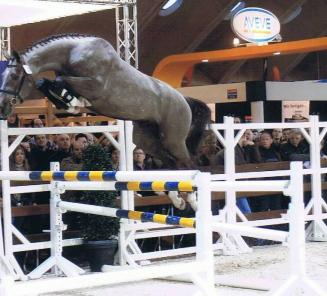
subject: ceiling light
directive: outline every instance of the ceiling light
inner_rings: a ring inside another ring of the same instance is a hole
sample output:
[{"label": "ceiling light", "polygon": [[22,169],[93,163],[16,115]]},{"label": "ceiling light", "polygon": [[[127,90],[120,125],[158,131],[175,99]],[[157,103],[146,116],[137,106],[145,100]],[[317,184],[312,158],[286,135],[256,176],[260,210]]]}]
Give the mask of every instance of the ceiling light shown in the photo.
[{"label": "ceiling light", "polygon": [[201,62],[206,63],[210,62],[209,61],[208,59],[204,59],[202,60],[201,61]]},{"label": "ceiling light", "polygon": [[284,20],[282,20],[282,24],[287,24],[292,21],[297,17],[299,16],[302,11],[302,6],[299,6],[295,8],[290,14],[286,16]]},{"label": "ceiling light", "polygon": [[281,52],[275,52],[272,54],[276,56],[281,54]]},{"label": "ceiling light", "polygon": [[167,0],[162,7],[159,13],[160,16],[167,16],[173,13],[182,5],[183,1],[184,0]]},{"label": "ceiling light", "polygon": [[230,10],[224,18],[224,20],[230,20],[237,12],[245,7],[245,2],[243,1],[238,1]]},{"label": "ceiling light", "polygon": [[230,11],[230,12],[234,14],[235,13],[241,9],[243,9],[245,7],[245,3],[244,1],[240,1],[235,5],[234,6]]}]

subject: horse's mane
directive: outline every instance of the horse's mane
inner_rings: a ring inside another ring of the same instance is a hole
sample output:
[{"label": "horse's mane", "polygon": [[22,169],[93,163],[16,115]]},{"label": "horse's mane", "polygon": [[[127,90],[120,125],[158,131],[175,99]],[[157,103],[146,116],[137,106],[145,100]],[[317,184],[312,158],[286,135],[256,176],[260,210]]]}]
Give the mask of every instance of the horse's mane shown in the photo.
[{"label": "horse's mane", "polygon": [[42,39],[34,43],[23,51],[22,54],[25,54],[30,52],[40,46],[44,46],[52,42],[52,41],[56,41],[62,39],[66,39],[70,38],[74,39],[81,38],[96,37],[93,35],[82,34],[76,33],[67,33],[63,34],[59,34],[50,36]]}]

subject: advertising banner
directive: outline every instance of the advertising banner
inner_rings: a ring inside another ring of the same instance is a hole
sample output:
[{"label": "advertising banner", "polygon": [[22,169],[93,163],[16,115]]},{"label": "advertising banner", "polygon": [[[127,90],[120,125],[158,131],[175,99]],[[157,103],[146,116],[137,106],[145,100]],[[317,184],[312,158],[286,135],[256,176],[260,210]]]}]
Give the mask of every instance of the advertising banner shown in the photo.
[{"label": "advertising banner", "polygon": [[285,122],[295,122],[308,121],[309,119],[309,112],[310,102],[308,101],[282,101],[282,121]]}]

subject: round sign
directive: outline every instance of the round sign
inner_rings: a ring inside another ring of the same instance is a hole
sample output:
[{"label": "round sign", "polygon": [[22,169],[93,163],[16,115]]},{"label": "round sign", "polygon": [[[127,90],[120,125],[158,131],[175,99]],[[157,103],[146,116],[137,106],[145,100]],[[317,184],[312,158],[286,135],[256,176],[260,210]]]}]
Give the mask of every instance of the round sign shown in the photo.
[{"label": "round sign", "polygon": [[280,23],[278,19],[274,14],[267,10],[259,8],[253,7],[249,7],[243,9],[239,11],[233,16],[232,21],[232,28],[236,35],[241,38],[249,42],[255,43],[266,42],[273,40],[280,31]]}]

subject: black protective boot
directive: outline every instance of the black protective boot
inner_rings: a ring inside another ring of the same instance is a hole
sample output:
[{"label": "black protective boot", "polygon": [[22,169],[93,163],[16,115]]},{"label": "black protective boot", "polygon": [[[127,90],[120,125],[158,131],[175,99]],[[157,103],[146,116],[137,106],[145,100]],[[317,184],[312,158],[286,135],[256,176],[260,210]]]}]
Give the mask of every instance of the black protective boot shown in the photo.
[{"label": "black protective boot", "polygon": [[70,103],[73,99],[77,99],[78,95],[72,91],[64,81],[56,80],[51,80],[44,78],[37,81],[36,84],[37,89],[41,91],[56,107],[58,109],[64,109],[66,110],[70,108]]}]

